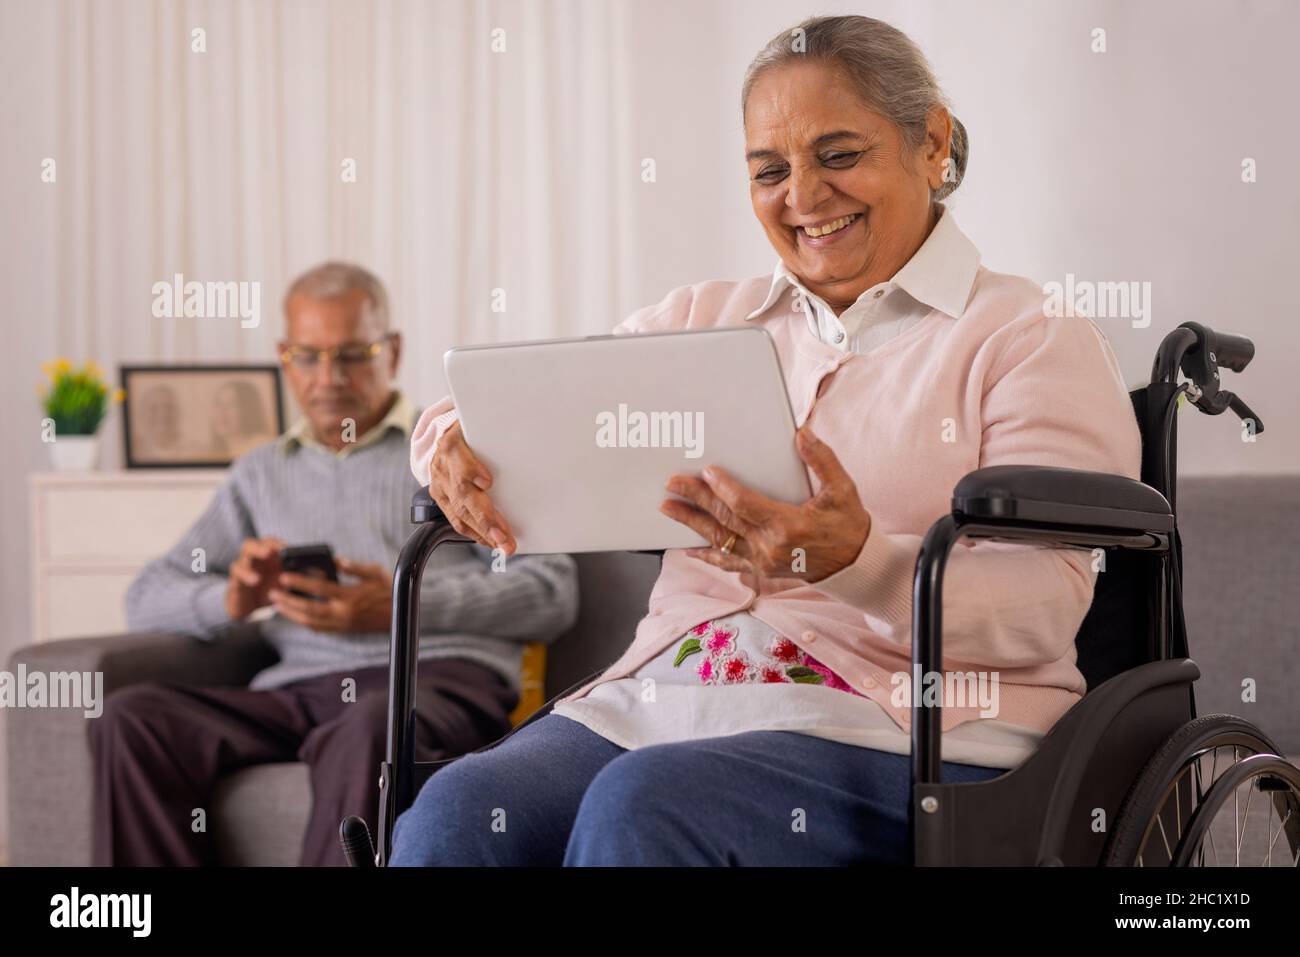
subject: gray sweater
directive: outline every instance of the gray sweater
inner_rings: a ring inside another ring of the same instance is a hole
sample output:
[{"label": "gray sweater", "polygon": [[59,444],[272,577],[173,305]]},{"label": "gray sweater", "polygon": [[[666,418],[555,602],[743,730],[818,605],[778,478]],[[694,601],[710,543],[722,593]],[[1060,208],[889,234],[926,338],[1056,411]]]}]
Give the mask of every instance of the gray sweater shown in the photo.
[{"label": "gray sweater", "polygon": [[[246,538],[274,536],[291,545],[328,543],[340,557],[392,567],[410,530],[409,506],[419,486],[409,470],[407,438],[401,430],[393,427],[379,440],[340,457],[319,448],[280,441],[257,447],[238,460],[206,510],[169,553],[148,564],[129,588],[125,603],[131,630],[176,632],[216,639],[232,623],[224,609],[228,569]],[[448,544],[433,552],[421,589],[421,659],[451,657],[476,660],[500,673],[514,688],[519,688],[522,643],[551,641],[573,626],[578,606],[576,566],[569,555],[509,556],[502,570],[493,572],[491,550],[478,545]],[[347,634],[317,632],[276,615],[261,623],[262,634],[279,653],[281,661],[256,675],[250,687],[265,690],[309,677],[388,663],[389,636],[385,633]],[[194,571],[200,554],[206,570]]]}]

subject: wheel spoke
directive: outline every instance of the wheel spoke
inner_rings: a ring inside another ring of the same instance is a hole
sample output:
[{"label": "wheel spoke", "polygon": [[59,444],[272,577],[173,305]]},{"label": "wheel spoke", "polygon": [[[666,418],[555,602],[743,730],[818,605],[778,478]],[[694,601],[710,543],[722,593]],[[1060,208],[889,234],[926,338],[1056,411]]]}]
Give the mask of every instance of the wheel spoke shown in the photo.
[{"label": "wheel spoke", "polygon": [[1174,790],[1176,818],[1176,836],[1180,838],[1182,834],[1181,815],[1181,776],[1180,779],[1176,780]]},{"label": "wheel spoke", "polygon": [[[1222,866],[1214,839],[1213,831],[1212,827],[1206,831],[1214,858],[1216,867]],[[1218,747],[1211,749],[1212,767],[1210,778],[1210,787],[1212,788],[1217,776],[1217,757]]]},{"label": "wheel spoke", "polygon": [[1166,853],[1170,861],[1172,861],[1173,856],[1165,830],[1161,814],[1158,811],[1156,819],[1164,845]]},{"label": "wheel spoke", "polygon": [[[1238,801],[1238,790],[1234,789],[1233,793],[1234,815],[1234,824],[1236,828],[1236,861],[1235,866],[1240,868],[1240,849],[1241,837],[1240,822],[1237,817]],[[1233,765],[1237,760],[1237,748],[1235,744],[1233,747]]]},{"label": "wheel spoke", "polygon": [[1215,858],[1215,867],[1222,866],[1217,851],[1217,846],[1215,845],[1213,832],[1212,828],[1207,828],[1206,832],[1209,839],[1210,846]]},{"label": "wheel spoke", "polygon": [[1285,817],[1281,818],[1277,833],[1272,836],[1267,849],[1267,862],[1266,866],[1271,866],[1272,850],[1278,836],[1282,834],[1285,828],[1286,823],[1290,818],[1293,809],[1289,806]]},{"label": "wheel spoke", "polygon": [[[1245,833],[1252,799],[1255,792],[1255,787],[1252,783],[1248,781],[1248,798],[1245,813],[1241,822],[1238,839],[1238,845],[1236,851],[1237,866],[1240,867],[1241,845],[1241,840]],[[1236,799],[1238,788],[1234,792],[1234,804]]]}]

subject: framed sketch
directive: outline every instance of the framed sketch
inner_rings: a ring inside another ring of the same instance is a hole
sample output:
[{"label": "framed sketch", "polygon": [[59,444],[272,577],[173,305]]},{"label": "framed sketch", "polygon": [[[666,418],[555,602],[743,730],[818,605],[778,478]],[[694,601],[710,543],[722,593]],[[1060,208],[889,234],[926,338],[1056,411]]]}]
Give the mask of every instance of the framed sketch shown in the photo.
[{"label": "framed sketch", "polygon": [[285,429],[279,365],[261,365],[182,365],[120,366],[120,381],[125,394],[123,414],[126,464],[128,468],[197,468],[225,466],[253,447],[278,437]]}]

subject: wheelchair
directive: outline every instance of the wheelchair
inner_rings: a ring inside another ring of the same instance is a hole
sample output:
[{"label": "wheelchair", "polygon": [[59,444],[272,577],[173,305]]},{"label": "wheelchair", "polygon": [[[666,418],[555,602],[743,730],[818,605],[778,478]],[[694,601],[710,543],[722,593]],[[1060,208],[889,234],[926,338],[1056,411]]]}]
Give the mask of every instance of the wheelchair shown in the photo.
[{"label": "wheelchair", "polygon": [[[1181,545],[1176,520],[1176,414],[1182,400],[1213,416],[1231,409],[1249,432],[1262,433],[1262,423],[1243,401],[1220,386],[1220,368],[1242,373],[1255,354],[1252,341],[1189,322],[1168,333],[1158,348],[1149,385],[1129,393],[1142,437],[1141,481],[1076,469],[1006,465],[981,469],[965,476],[954,489],[951,511],[930,526],[920,549],[914,576],[912,667],[925,675],[942,670],[942,587],[947,559],[960,538],[1026,542],[1090,549],[1100,566],[1093,601],[1076,637],[1077,662],[1089,690],[1045,735],[1035,752],[1017,767],[987,781],[954,784],[941,781],[941,707],[912,702],[907,854],[915,866],[1296,866],[1300,861],[1300,770],[1285,759],[1263,731],[1240,717],[1224,714],[1196,715],[1193,686],[1201,673],[1189,656],[1181,593]],[[411,505],[415,530],[399,555],[394,577],[389,711],[376,849],[364,822],[353,816],[342,822],[340,836],[350,864],[385,867],[391,853],[393,825],[427,779],[449,761],[414,761],[419,589],[425,564],[436,547],[471,540],[455,532],[425,488]],[[548,713],[557,701],[601,674],[602,668],[553,699],[485,751]]]}]

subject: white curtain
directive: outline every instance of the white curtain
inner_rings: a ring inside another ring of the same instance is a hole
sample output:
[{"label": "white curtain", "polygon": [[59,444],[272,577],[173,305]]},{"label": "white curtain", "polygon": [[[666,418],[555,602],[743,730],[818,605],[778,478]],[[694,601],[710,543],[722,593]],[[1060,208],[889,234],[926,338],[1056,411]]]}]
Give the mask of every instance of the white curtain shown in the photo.
[{"label": "white curtain", "polygon": [[[630,308],[637,263],[627,212],[639,168],[627,138],[630,113],[617,107],[626,79],[617,52],[625,41],[624,5],[601,2],[332,2],[65,0],[57,5],[56,134],[52,153],[58,165],[54,330],[57,351],[101,360],[266,360],[280,331],[279,297],[293,275],[325,257],[354,258],[387,282],[410,357],[404,379],[425,400],[437,387],[439,356],[452,343],[547,336],[603,329]],[[193,280],[261,282],[262,324],[253,330],[222,319],[157,319],[151,315],[152,284],[180,273]]]}]

